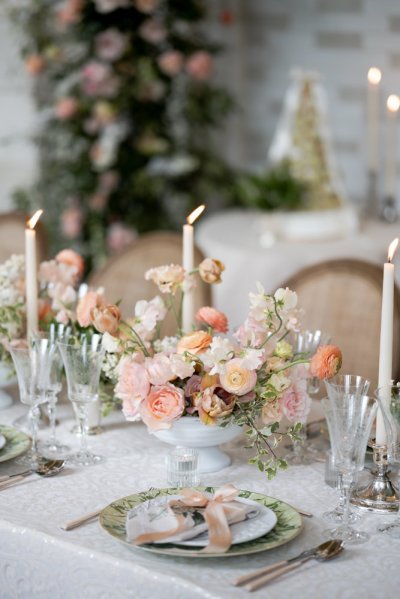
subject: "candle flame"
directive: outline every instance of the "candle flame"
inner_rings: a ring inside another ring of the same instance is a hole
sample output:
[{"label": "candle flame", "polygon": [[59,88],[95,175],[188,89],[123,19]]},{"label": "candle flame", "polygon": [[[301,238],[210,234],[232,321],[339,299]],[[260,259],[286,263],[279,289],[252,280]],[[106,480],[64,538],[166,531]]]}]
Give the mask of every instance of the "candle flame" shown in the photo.
[{"label": "candle flame", "polygon": [[391,262],[398,246],[399,242],[399,238],[395,238],[391,243],[389,246],[388,251],[388,261]]},{"label": "candle flame", "polygon": [[193,224],[202,213],[205,209],[205,205],[201,205],[195,209],[186,219],[188,224]]},{"label": "candle flame", "polygon": [[31,219],[27,221],[27,224],[30,229],[34,229],[39,219],[43,212],[42,208],[41,210],[37,210],[31,218]]},{"label": "candle flame", "polygon": [[398,95],[392,94],[387,98],[387,106],[388,110],[392,112],[396,112],[399,110],[400,106],[400,99]]},{"label": "candle flame", "polygon": [[376,67],[373,67],[369,68],[367,77],[369,82],[374,85],[378,85],[381,80],[382,74],[380,69]]}]

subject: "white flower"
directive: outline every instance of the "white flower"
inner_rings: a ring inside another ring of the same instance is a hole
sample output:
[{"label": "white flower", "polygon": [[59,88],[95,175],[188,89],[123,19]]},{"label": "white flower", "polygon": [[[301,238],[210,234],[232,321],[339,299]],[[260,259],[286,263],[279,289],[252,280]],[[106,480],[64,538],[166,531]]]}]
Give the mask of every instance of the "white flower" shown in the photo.
[{"label": "white flower", "polygon": [[171,264],[149,269],[145,274],[145,279],[154,281],[162,293],[172,293],[174,294],[177,289],[183,282],[185,278],[185,270],[179,265]]},{"label": "white flower", "polygon": [[255,370],[259,368],[264,360],[264,350],[262,349],[247,348],[242,351],[239,360],[240,358],[240,364],[242,368],[249,370]]},{"label": "white flower", "polygon": [[267,312],[274,309],[273,302],[270,296],[266,295],[265,291],[262,285],[257,281],[256,285],[258,293],[249,293],[250,308],[249,313],[249,317],[256,321],[265,321],[266,319]]},{"label": "white flower", "polygon": [[175,376],[181,379],[189,378],[195,371],[194,367],[194,363],[190,359],[186,358],[182,355],[178,354],[171,354],[169,357],[171,367]]},{"label": "white flower", "polygon": [[167,336],[161,339],[156,339],[153,344],[154,350],[158,353],[164,353],[167,355],[174,353],[176,353],[176,348],[178,341],[178,337],[171,337]]},{"label": "white flower", "polygon": [[110,333],[106,332],[103,334],[102,341],[102,345],[107,353],[116,353],[120,351],[120,343],[118,339],[114,337],[110,334]]},{"label": "white flower", "polygon": [[152,301],[140,300],[135,304],[135,316],[146,331],[150,332],[154,330],[158,321],[162,321],[165,318],[167,311],[163,301],[158,295],[151,300]]},{"label": "white flower", "polygon": [[293,310],[297,305],[297,294],[288,288],[282,289],[284,288],[279,288],[274,295],[276,301],[280,304],[282,304],[282,309],[286,311]]},{"label": "white flower", "polygon": [[207,351],[200,355],[205,366],[211,369],[210,374],[225,374],[225,363],[234,357],[234,345],[227,339],[216,335],[213,339]]},{"label": "white flower", "polygon": [[281,393],[291,385],[291,382],[289,378],[287,378],[283,372],[278,372],[280,373],[275,373],[271,375],[268,382],[276,391],[278,394]]}]

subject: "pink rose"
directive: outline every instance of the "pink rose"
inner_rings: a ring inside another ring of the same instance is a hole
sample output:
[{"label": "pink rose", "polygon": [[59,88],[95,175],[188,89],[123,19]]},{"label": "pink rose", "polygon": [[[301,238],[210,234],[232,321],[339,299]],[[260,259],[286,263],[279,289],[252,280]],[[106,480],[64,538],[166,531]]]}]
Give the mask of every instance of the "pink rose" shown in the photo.
[{"label": "pink rose", "polygon": [[305,380],[293,382],[289,388],[285,390],[279,401],[283,413],[290,422],[305,422],[311,407],[311,399],[307,393],[307,381]]},{"label": "pink rose", "polygon": [[123,34],[116,28],[109,28],[96,36],[95,41],[96,54],[101,60],[114,62],[119,59],[124,53],[127,47],[128,41],[127,36]]},{"label": "pink rose", "polygon": [[149,379],[150,383],[153,385],[163,385],[175,377],[171,367],[170,362],[168,358],[165,354],[159,353],[151,357],[145,359],[145,366]]},{"label": "pink rose", "polygon": [[142,38],[148,43],[156,45],[162,43],[166,38],[167,32],[164,26],[161,22],[156,19],[151,18],[144,21],[139,29],[139,33]]},{"label": "pink rose", "polygon": [[115,388],[115,396],[123,400],[123,412],[127,420],[134,418],[138,413],[141,402],[146,398],[150,390],[150,384],[146,370],[143,364],[138,363],[133,356],[124,356],[121,360],[118,366],[118,382]]},{"label": "pink rose", "polygon": [[66,97],[59,100],[56,104],[55,109],[55,113],[58,119],[63,120],[67,120],[73,117],[76,113],[78,109],[78,102],[75,98],[71,97]]},{"label": "pink rose", "polygon": [[246,394],[253,390],[257,381],[257,374],[255,370],[249,370],[241,366],[242,360],[239,358],[234,358],[226,363],[225,373],[220,376],[220,382],[222,387],[227,391],[235,395],[241,396]]},{"label": "pink rose", "polygon": [[166,429],[171,427],[171,423],[182,415],[185,407],[184,394],[181,388],[176,387],[170,383],[158,386],[154,386],[145,400],[140,405],[140,415],[147,426],[152,430]]},{"label": "pink rose", "polygon": [[228,321],[226,315],[219,311],[211,307],[204,306],[198,310],[195,316],[196,320],[212,328],[216,331],[222,333],[226,333],[228,330]]},{"label": "pink rose", "polygon": [[105,302],[103,293],[96,291],[88,291],[79,301],[77,307],[77,319],[80,326],[85,327],[89,326],[92,322],[91,314],[93,309],[104,306]]},{"label": "pink rose", "polygon": [[329,345],[325,346],[320,346],[315,354],[312,358],[310,364],[310,375],[321,379],[325,379],[330,378],[336,374],[340,369],[342,362],[342,354],[340,349],[334,345]]},{"label": "pink rose", "polygon": [[183,65],[183,56],[181,52],[174,50],[169,50],[160,55],[158,59],[158,64],[161,71],[167,75],[174,76],[181,72]]},{"label": "pink rose", "polygon": [[185,68],[187,73],[196,80],[203,81],[208,80],[212,72],[213,66],[213,62],[212,58],[210,54],[204,51],[197,51],[189,57],[186,63]]},{"label": "pink rose", "polygon": [[57,254],[55,258],[56,262],[64,264],[75,268],[76,274],[78,278],[81,278],[83,275],[85,267],[85,263],[84,260],[78,253],[71,249],[64,249]]}]

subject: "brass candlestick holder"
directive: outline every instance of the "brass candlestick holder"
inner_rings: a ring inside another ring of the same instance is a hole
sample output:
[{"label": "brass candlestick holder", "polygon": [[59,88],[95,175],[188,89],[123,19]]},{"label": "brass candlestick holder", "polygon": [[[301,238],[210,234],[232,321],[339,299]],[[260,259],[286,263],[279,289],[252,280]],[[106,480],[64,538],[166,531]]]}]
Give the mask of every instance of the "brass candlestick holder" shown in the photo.
[{"label": "brass candlestick holder", "polygon": [[400,499],[398,490],[389,478],[389,471],[388,450],[387,446],[373,444],[373,460],[376,468],[372,472],[373,477],[368,486],[360,489],[356,489],[352,494],[351,503],[359,508],[379,513],[384,513],[399,512]]}]

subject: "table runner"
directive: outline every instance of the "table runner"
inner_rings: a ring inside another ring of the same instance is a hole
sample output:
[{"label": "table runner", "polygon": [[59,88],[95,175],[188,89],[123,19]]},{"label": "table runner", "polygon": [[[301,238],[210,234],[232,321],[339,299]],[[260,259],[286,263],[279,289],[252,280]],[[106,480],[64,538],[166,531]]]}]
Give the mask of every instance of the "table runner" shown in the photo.
[{"label": "table runner", "polygon": [[[114,413],[103,421],[103,434],[90,438],[90,447],[108,458],[103,464],[83,469],[66,469],[62,474],[50,479],[27,478],[24,483],[0,492],[0,598],[5,599],[66,598],[148,599],[223,598],[248,597],[248,592],[228,585],[232,579],[255,568],[289,557],[324,540],[325,523],[320,516],[323,511],[335,505],[338,493],[323,483],[324,465],[295,466],[268,482],[264,475],[245,463],[241,439],[225,446],[233,459],[232,465],[219,473],[203,475],[201,483],[215,485],[231,482],[239,488],[253,490],[273,496],[313,513],[313,519],[304,519],[304,532],[292,542],[273,551],[246,557],[203,560],[175,559],[147,554],[128,548],[106,534],[96,521],[69,532],[62,531],[58,526],[123,496],[155,486],[167,486],[163,458],[169,447],[150,435],[141,423],[126,423],[120,413]],[[308,562],[300,571],[286,575],[267,587],[270,599],[322,597],[332,599],[374,598],[378,596],[397,596],[400,583],[400,542],[375,534],[365,545],[347,549],[343,556],[329,563]],[[62,440],[77,448],[78,440],[69,432],[74,422],[70,404],[61,404],[59,435]],[[9,424],[24,411],[23,406],[17,404],[0,412],[0,423]],[[368,514],[361,525],[372,532],[385,517]],[[261,589],[249,596],[266,597],[267,590]],[[2,466],[0,474],[5,474],[13,466],[6,462]]]}]

